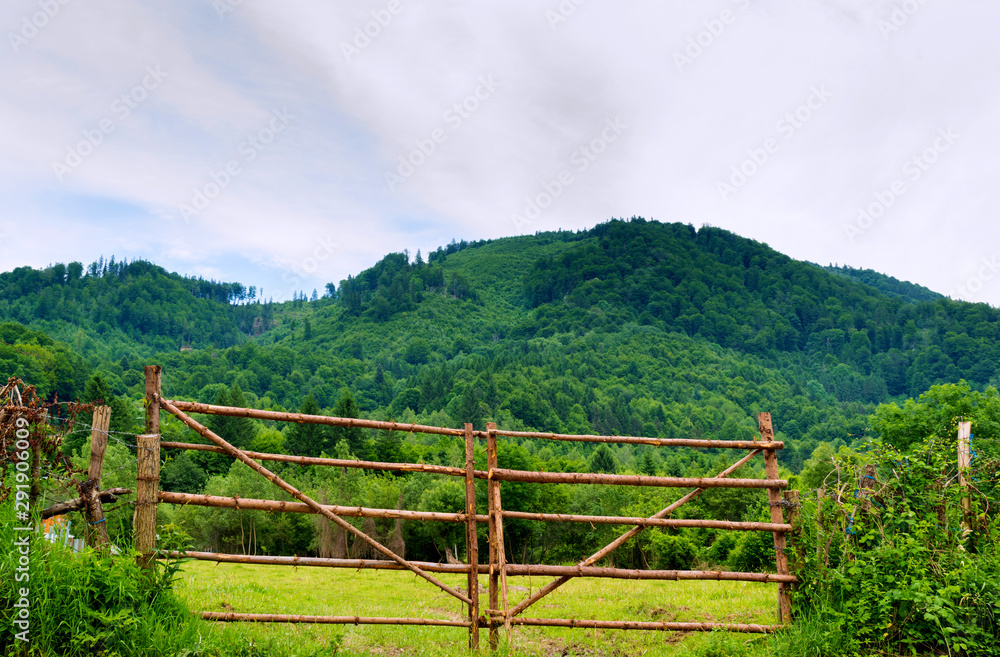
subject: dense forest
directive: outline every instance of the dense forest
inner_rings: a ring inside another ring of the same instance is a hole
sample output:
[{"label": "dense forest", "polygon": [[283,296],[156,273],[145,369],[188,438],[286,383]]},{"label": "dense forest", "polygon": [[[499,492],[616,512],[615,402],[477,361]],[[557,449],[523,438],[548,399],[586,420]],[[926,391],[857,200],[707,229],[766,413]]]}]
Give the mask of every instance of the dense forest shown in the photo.
[{"label": "dense forest", "polygon": [[[41,271],[23,267],[0,275],[0,377],[21,376],[47,398],[113,403],[120,469],[108,468],[127,482],[129,434],[140,429],[143,364],[162,364],[165,397],[448,426],[495,421],[504,429],[673,437],[752,438],[758,410],[772,412],[786,475],[815,476],[816,453],[829,455],[878,435],[870,418],[877,405],[919,396],[935,385],[966,381],[970,391],[996,385],[1000,363],[1000,310],[954,300],[873,272],[794,261],[762,244],[716,228],[633,220],[607,222],[588,230],[449,244],[427,254],[391,253],[371,268],[290,302],[272,303],[251,287],[184,277],[144,261],[57,264]],[[211,418],[204,421],[236,445],[266,451],[459,464],[465,452],[457,441],[353,430],[326,431],[276,423]],[[583,444],[504,441],[500,461],[510,467],[564,471],[585,470],[695,476],[725,467],[725,455],[703,451],[592,447]],[[291,466],[282,472],[305,489],[332,502],[455,511],[463,509],[460,485],[421,475],[391,476],[316,471]],[[256,545],[248,547],[243,518],[223,511],[164,510],[202,545],[212,549],[331,554],[333,542],[305,517],[254,515]],[[514,484],[504,494],[514,510],[551,511],[638,515],[670,498],[667,491],[602,493],[587,486],[546,489]],[[260,479],[216,455],[171,453],[162,470],[165,489],[275,498]],[[542,559],[572,559],[614,530],[581,526],[543,528],[527,522],[510,526],[511,553]],[[716,545],[713,560],[768,552],[750,544],[740,546],[692,530],[643,539],[624,559],[633,564],[691,562],[700,547]],[[762,495],[718,491],[706,494],[687,512],[728,519],[755,518],[765,511]],[[439,559],[445,546],[461,542],[459,529],[405,525],[403,539],[413,557]],[[195,434],[166,419],[163,435],[194,442]],[[82,433],[63,444],[68,455],[87,449]]]}]

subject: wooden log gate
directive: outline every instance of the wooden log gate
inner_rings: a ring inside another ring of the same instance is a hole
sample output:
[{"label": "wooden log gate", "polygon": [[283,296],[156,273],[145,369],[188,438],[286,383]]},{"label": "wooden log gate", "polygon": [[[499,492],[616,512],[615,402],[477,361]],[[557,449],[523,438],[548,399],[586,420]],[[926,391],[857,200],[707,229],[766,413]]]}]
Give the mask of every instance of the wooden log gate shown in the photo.
[{"label": "wooden log gate", "polygon": [[[229,407],[166,399],[160,395],[160,366],[146,366],[146,435],[140,437],[136,524],[137,549],[151,559],[155,549],[156,502],[287,512],[321,514],[387,558],[382,560],[237,555],[186,551],[185,557],[209,561],[340,568],[364,568],[411,571],[468,606],[467,620],[200,612],[203,619],[222,621],[451,626],[469,628],[469,647],[478,649],[480,627],[488,627],[490,648],[498,648],[500,629],[515,625],[683,631],[724,630],[767,634],[791,622],[790,586],[798,580],[789,571],[785,536],[793,527],[784,522],[782,490],[788,482],[778,478],[777,451],[785,445],[773,439],[770,413],[759,413],[760,440],[734,441],[577,435],[499,430],[493,422],[483,431],[474,430],[471,423],[460,429]],[[599,577],[625,579],[745,581],[778,584],[778,625],[724,623],[609,621],[570,619],[525,618],[520,615],[537,601],[574,577]],[[465,468],[410,463],[391,463],[260,453],[238,449],[188,415],[194,413],[463,437],[466,448]],[[498,468],[497,437],[511,438],[747,450],[747,454],[714,477],[698,478],[579,473],[544,473]],[[270,461],[400,472],[424,472],[465,478],[465,514],[321,505],[257,462]],[[732,530],[773,532],[777,573],[619,569],[594,565],[647,527],[702,527]],[[649,518],[573,515],[503,511],[500,483],[504,482],[579,483],[693,488],[690,492]],[[293,502],[192,495],[158,490],[159,448],[198,450],[226,454],[241,461],[299,501]],[[503,519],[635,525],[604,548],[574,566],[507,564],[504,545]],[[457,522],[465,524],[468,564],[439,564],[406,560],[344,520],[342,516]],[[670,514],[711,487],[767,489],[771,523],[669,518]],[[159,441],[159,411],[166,410],[213,444],[209,445]],[[557,578],[515,606],[509,604],[507,578],[527,575]],[[737,479],[729,476],[757,455],[765,457],[765,479]],[[479,563],[477,524],[489,524],[488,564]],[[430,573],[467,573],[467,586],[462,590],[445,585]],[[475,479],[487,479],[488,514],[476,512]],[[474,448],[478,439],[486,440],[487,470],[474,469]],[[489,576],[489,607],[480,613],[479,575]],[[166,557],[182,556],[172,551]]]}]

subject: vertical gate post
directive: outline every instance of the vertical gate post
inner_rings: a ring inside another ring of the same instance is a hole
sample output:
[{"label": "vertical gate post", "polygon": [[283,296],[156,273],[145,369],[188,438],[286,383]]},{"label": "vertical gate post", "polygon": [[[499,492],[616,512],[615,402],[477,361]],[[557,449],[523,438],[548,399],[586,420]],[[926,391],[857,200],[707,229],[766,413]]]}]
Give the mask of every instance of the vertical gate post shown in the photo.
[{"label": "vertical gate post", "polygon": [[140,562],[148,566],[156,546],[156,520],[158,496],[159,466],[159,424],[161,381],[161,366],[146,366],[145,415],[145,435],[137,436],[137,497],[134,524],[136,550],[141,553]]},{"label": "vertical gate post", "polygon": [[[788,557],[786,551],[786,540],[785,533],[781,531],[773,532],[776,557],[776,567],[778,574],[789,575]],[[779,583],[778,587],[779,607],[778,621],[782,624],[789,624],[791,620],[791,611],[790,588],[787,583]],[[781,491],[775,488],[768,488],[768,494],[771,523],[784,524],[783,499]],[[779,468],[775,449],[764,449],[765,467],[765,478],[774,480],[779,478]],[[773,442],[774,436],[770,412],[760,412],[758,416],[760,434],[763,441],[768,443]]]},{"label": "vertical gate post", "polygon": [[490,640],[491,649],[496,650],[499,644],[496,614],[500,610],[501,594],[505,628],[509,631],[508,603],[505,550],[504,545],[502,507],[500,489],[500,482],[494,479],[494,471],[498,468],[496,437],[496,423],[487,423],[487,444],[488,490],[490,525],[490,600],[489,608]]},{"label": "vertical gate post", "polygon": [[464,427],[466,452],[465,473],[467,554],[467,560],[469,567],[467,593],[471,601],[469,605],[469,648],[479,650],[479,606],[478,573],[479,560],[478,551],[478,536],[476,516],[477,512],[475,494],[474,463],[474,453],[475,441],[472,423],[466,423]]},{"label": "vertical gate post", "polygon": [[108,441],[111,408],[107,406],[100,406],[94,410],[90,440],[90,459],[88,469],[88,479],[78,487],[85,502],[85,515],[88,525],[85,535],[88,546],[104,549],[110,542],[105,522],[105,517],[99,495],[104,457]]}]

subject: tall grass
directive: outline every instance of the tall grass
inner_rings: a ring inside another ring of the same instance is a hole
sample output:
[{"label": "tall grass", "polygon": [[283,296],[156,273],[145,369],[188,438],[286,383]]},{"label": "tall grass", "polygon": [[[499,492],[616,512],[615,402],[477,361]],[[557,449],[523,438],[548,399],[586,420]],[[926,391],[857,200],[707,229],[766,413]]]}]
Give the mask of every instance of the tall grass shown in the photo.
[{"label": "tall grass", "polygon": [[[154,657],[181,654],[200,655],[199,620],[192,616],[183,601],[174,594],[171,586],[177,565],[161,564],[149,572],[137,566],[134,552],[107,556],[89,549],[75,553],[59,544],[48,543],[39,532],[30,532],[30,564],[28,581],[15,582],[18,553],[13,547],[16,533],[12,522],[6,521],[0,528],[0,617],[2,624],[0,651],[7,656],[31,655],[68,657],[102,655]],[[29,642],[20,641],[14,635],[21,630],[13,625],[21,587],[29,589],[30,617]]]}]

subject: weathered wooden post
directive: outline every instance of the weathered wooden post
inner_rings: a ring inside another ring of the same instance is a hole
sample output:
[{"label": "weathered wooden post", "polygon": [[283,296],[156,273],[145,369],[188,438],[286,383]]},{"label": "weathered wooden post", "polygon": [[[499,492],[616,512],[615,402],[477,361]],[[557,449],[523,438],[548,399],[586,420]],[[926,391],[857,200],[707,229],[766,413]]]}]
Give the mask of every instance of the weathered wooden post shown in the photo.
[{"label": "weathered wooden post", "polygon": [[141,553],[139,560],[142,565],[149,566],[156,547],[156,522],[158,495],[159,467],[159,434],[160,388],[161,370],[160,366],[146,366],[145,425],[145,435],[137,436],[137,498],[134,519],[135,542],[136,550]]},{"label": "weathered wooden post", "polygon": [[489,605],[490,647],[495,651],[499,644],[497,616],[500,612],[501,594],[505,627],[509,633],[509,624],[505,550],[504,545],[502,507],[499,481],[494,478],[494,473],[498,466],[495,423],[487,423],[487,445],[488,491],[490,525],[490,601]]},{"label": "weathered wooden post", "polygon": [[103,461],[107,445],[111,409],[107,405],[94,409],[90,442],[91,449],[87,481],[78,486],[84,505],[84,514],[88,524],[86,538],[88,545],[103,550],[110,544],[100,497],[100,483],[103,466]]},{"label": "weathered wooden post", "polygon": [[472,423],[466,423],[464,427],[466,452],[465,473],[467,553],[467,560],[469,568],[467,584],[467,592],[470,599],[469,608],[469,648],[479,650],[479,606],[478,573],[479,560],[478,551],[478,536],[476,516],[477,512],[475,494],[474,463],[474,454],[475,440]]},{"label": "weathered wooden post", "polygon": [[[776,568],[779,575],[789,575],[788,558],[786,552],[786,537],[783,531],[773,531],[776,559]],[[775,523],[784,524],[783,503],[783,498],[780,490],[776,488],[768,488],[768,494],[771,522]],[[779,599],[779,623],[788,625],[791,621],[791,605],[789,584],[779,583],[778,587]],[[779,468],[775,449],[764,449],[765,467],[765,477],[771,480],[779,479]],[[770,412],[760,412],[758,416],[759,426],[762,441],[769,443],[773,442],[774,436]]]},{"label": "weathered wooden post", "polygon": [[970,495],[968,477],[971,466],[971,421],[959,422],[958,429],[958,470],[959,484],[961,488],[961,506],[963,513],[962,527],[963,531],[963,540],[971,531],[971,499]]}]

